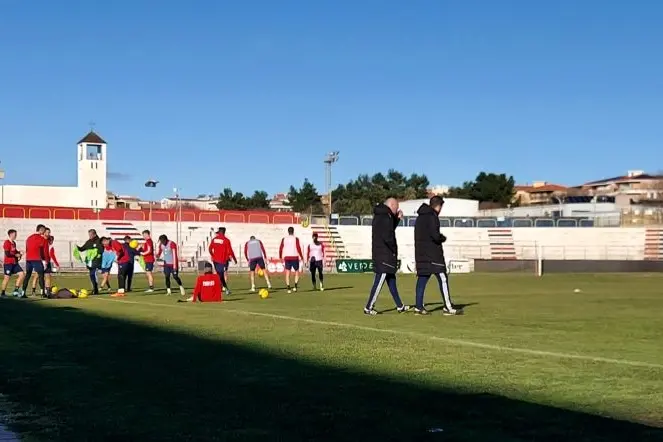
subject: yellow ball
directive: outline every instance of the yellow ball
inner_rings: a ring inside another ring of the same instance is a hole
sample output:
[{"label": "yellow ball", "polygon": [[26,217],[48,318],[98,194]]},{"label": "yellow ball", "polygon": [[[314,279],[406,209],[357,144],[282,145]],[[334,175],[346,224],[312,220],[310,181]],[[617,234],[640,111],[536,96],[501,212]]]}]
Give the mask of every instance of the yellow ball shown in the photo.
[{"label": "yellow ball", "polygon": [[73,289],[69,289],[70,292],[75,296],[77,296],[78,292],[77,294],[77,290]]},{"label": "yellow ball", "polygon": [[269,297],[269,293],[268,290],[263,288],[264,289],[260,289],[258,293],[261,299],[265,299]]},{"label": "yellow ball", "polygon": [[139,244],[137,240],[131,240],[129,244],[130,247],[135,249],[136,248],[137,248]]},{"label": "yellow ball", "polygon": [[258,276],[262,277],[264,274],[264,272],[262,268],[259,268],[257,271]]},{"label": "yellow ball", "polygon": [[81,289],[78,294],[78,298],[87,298],[89,295],[88,291],[85,289]]},{"label": "yellow ball", "polygon": [[59,290],[60,289],[56,286],[55,286],[51,288],[51,293],[54,294],[58,292]]}]

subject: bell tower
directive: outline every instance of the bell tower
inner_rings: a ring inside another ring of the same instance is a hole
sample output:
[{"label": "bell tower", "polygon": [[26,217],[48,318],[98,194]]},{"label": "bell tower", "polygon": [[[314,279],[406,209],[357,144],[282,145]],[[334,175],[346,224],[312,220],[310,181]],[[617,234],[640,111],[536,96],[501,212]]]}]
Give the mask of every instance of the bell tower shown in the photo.
[{"label": "bell tower", "polygon": [[107,142],[92,130],[78,142],[77,150],[78,156],[78,182],[77,186],[80,194],[80,207],[87,207],[95,209],[104,209],[107,205]]}]

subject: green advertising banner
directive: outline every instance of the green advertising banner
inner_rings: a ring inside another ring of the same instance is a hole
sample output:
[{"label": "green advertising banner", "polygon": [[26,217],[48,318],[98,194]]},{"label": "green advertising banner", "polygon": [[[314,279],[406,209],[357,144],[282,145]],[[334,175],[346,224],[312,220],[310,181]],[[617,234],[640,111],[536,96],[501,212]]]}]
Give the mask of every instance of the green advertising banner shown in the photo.
[{"label": "green advertising banner", "polygon": [[[368,259],[336,259],[336,269],[338,273],[364,273],[373,272],[373,265],[372,260]],[[399,269],[401,264],[400,260],[398,260],[396,269]]]}]

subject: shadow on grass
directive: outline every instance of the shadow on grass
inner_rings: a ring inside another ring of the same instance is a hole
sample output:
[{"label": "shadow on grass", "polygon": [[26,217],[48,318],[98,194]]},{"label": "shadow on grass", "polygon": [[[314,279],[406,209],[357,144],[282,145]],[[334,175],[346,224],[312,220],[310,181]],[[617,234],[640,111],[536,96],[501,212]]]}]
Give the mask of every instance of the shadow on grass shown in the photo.
[{"label": "shadow on grass", "polygon": [[[340,368],[298,360],[257,349],[89,314],[70,307],[51,308],[43,303],[11,301],[0,303],[0,390],[13,404],[11,426],[32,441],[357,441],[606,441],[662,441],[663,430],[515,400],[488,394],[468,394],[445,388],[430,388]],[[428,433],[430,428],[442,428],[444,432]]]}]

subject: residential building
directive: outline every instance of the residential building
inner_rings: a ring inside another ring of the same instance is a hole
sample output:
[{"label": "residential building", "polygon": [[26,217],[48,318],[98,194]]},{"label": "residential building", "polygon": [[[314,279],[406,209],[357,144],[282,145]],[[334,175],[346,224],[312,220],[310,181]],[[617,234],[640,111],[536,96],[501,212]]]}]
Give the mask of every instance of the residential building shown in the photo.
[{"label": "residential building", "polygon": [[566,195],[568,187],[556,184],[548,183],[544,181],[537,181],[529,185],[519,185],[515,186],[515,193],[513,201],[522,206],[551,204],[560,198]]}]

